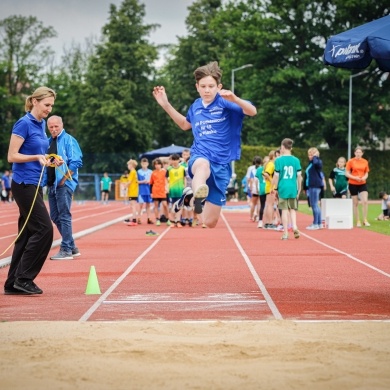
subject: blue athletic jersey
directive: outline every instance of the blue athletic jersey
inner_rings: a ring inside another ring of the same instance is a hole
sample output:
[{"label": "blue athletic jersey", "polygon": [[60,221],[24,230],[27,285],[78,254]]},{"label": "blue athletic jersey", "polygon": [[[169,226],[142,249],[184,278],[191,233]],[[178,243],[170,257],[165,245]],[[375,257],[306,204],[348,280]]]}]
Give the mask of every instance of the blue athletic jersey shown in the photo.
[{"label": "blue athletic jersey", "polygon": [[191,125],[194,138],[193,144],[191,148],[191,158],[203,157],[212,162],[223,164],[229,163],[240,158],[241,150],[241,132],[244,116],[244,112],[240,106],[222,98],[218,93],[213,102],[206,107],[202,104],[202,99],[198,98],[191,106],[188,111],[186,119]]},{"label": "blue athletic jersey", "polygon": [[[35,117],[28,112],[26,115],[18,120],[13,127],[12,134],[21,137],[24,141],[19,150],[19,153],[27,155],[45,155],[49,146],[49,142],[45,130],[45,120],[39,121],[35,119]],[[33,162],[19,163],[13,163],[12,169],[13,173],[13,180],[19,184],[21,183],[37,185],[39,180],[42,169],[42,167],[39,161],[31,161]]]},{"label": "blue athletic jersey", "polygon": [[146,180],[149,182],[147,183],[139,183],[139,195],[149,195],[151,194],[149,181],[152,173],[152,170],[148,169],[145,170],[141,168],[137,171],[138,181],[138,182]]}]

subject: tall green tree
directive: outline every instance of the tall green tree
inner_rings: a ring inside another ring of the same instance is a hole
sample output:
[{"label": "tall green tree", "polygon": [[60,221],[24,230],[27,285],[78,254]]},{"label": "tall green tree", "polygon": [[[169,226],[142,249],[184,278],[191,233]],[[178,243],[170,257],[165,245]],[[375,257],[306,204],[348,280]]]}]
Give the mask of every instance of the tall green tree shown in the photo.
[{"label": "tall green tree", "polygon": [[[157,83],[165,86],[168,97],[172,105],[185,116],[191,103],[199,96],[195,87],[195,80],[193,74],[195,69],[212,61],[220,61],[224,51],[212,26],[212,21],[221,10],[222,0],[197,0],[188,8],[189,12],[186,20],[186,24],[188,35],[184,37],[179,37],[179,44],[172,47],[166,64],[161,71],[158,78]],[[160,109],[159,116],[157,140],[159,145],[164,146],[173,143],[189,147],[192,143],[192,133],[189,131],[183,131],[179,129],[167,115],[167,114]]]},{"label": "tall green tree", "polygon": [[[234,69],[234,64],[253,63],[255,72],[243,85],[257,93],[256,103],[258,107],[258,114],[254,121],[256,125],[244,134],[244,142],[251,144],[262,143],[273,145],[277,144],[286,136],[293,137],[299,146],[318,145],[325,141],[330,147],[345,148],[347,144],[348,79],[351,72],[324,66],[322,58],[326,39],[332,35],[382,16],[388,11],[388,6],[382,2],[373,3],[367,0],[356,1],[318,1],[273,0],[269,2],[254,1],[230,1],[218,16],[218,24],[224,26],[224,30],[217,30],[225,39],[230,54],[227,58],[227,64]],[[379,81],[380,74],[372,64],[369,75],[364,79],[365,87],[356,91],[354,109],[354,123],[361,125],[355,130],[355,140],[369,139],[368,129],[375,125],[373,131],[383,133],[388,111],[378,112],[378,101],[384,101],[384,95],[389,96]]]},{"label": "tall green tree", "polygon": [[53,52],[48,44],[48,40],[56,36],[55,30],[51,26],[47,27],[35,17],[11,16],[0,21],[0,92],[1,96],[0,107],[0,156],[4,156],[2,163],[3,166],[7,166],[6,157],[11,129],[13,124],[24,112],[24,102],[26,95],[30,94],[41,80],[46,70],[45,66],[49,64],[52,59]]},{"label": "tall green tree", "polygon": [[84,88],[86,74],[88,69],[89,58],[94,55],[94,49],[92,40],[87,40],[85,46],[74,43],[69,48],[65,49],[61,59],[60,65],[53,67],[46,75],[46,84],[55,90],[58,95],[54,106],[53,113],[62,117],[66,130],[78,139],[80,132],[81,102],[81,98]]},{"label": "tall green tree", "polygon": [[115,154],[125,152],[129,156],[137,157],[139,153],[149,149],[152,144],[153,135],[156,124],[154,120],[155,105],[152,100],[152,93],[153,85],[151,81],[155,71],[154,63],[158,55],[156,47],[148,42],[147,38],[156,25],[144,25],[145,6],[136,0],[124,0],[118,8],[114,5],[110,5],[110,14],[108,23],[102,28],[103,40],[96,48],[96,55],[91,57],[80,101],[81,117],[79,139],[85,153],[109,153],[113,156],[111,161],[95,161],[93,168],[97,170],[107,169],[107,167],[120,166],[122,171],[126,161],[117,161]]}]

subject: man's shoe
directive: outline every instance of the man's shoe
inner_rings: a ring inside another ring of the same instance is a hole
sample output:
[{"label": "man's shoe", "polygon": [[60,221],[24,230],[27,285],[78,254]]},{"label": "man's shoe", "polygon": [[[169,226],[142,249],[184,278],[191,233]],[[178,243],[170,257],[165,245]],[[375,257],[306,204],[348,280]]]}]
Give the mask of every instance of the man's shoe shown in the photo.
[{"label": "man's shoe", "polygon": [[62,249],[60,249],[60,251],[55,255],[49,258],[52,260],[72,260],[73,258],[72,252],[67,252]]},{"label": "man's shoe", "polygon": [[77,257],[81,255],[81,254],[78,248],[76,247],[72,249],[72,255],[73,257]]},{"label": "man's shoe", "polygon": [[126,219],[122,222],[127,223],[128,223],[132,220],[129,219]]},{"label": "man's shoe", "polygon": [[13,287],[18,290],[28,294],[42,294],[43,292],[33,281],[29,280],[23,282],[17,279],[16,279]]},{"label": "man's shoe", "polygon": [[180,199],[176,201],[173,205],[173,208],[175,213],[179,212],[183,207],[184,205],[188,206],[190,203],[191,198],[193,197],[193,193],[191,188],[190,187],[186,187],[185,189],[184,187],[183,193]]},{"label": "man's shoe", "polygon": [[297,229],[293,231],[294,237],[296,239],[298,239],[300,237],[300,233],[298,229]]},{"label": "man's shoe", "polygon": [[308,230],[318,230],[320,229],[319,225],[313,224],[311,225],[310,225],[307,227],[305,228]]},{"label": "man's shoe", "polygon": [[209,192],[209,187],[205,184],[203,184],[197,188],[194,194],[194,211],[197,215],[202,213],[204,204]]}]

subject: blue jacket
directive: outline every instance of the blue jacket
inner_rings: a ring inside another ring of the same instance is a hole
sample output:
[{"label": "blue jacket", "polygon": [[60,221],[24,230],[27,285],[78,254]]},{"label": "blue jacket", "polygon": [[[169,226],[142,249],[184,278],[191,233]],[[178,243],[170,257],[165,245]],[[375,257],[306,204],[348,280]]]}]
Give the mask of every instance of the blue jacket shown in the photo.
[{"label": "blue jacket", "polygon": [[305,184],[305,188],[322,188],[324,185],[323,181],[322,168],[322,161],[319,157],[315,156],[314,156],[312,160],[310,161],[308,166],[306,169]]},{"label": "blue jacket", "polygon": [[[56,179],[56,188],[61,180],[62,180],[68,169],[73,172],[72,176],[72,180],[67,179],[65,182],[65,185],[72,189],[73,192],[76,188],[78,183],[78,169],[82,167],[82,153],[77,140],[63,129],[61,133],[57,136],[57,154],[62,157],[65,163],[57,169],[55,169]],[[44,187],[47,183],[47,171],[46,169],[42,182]],[[49,137],[49,146],[52,141],[52,137]]]}]

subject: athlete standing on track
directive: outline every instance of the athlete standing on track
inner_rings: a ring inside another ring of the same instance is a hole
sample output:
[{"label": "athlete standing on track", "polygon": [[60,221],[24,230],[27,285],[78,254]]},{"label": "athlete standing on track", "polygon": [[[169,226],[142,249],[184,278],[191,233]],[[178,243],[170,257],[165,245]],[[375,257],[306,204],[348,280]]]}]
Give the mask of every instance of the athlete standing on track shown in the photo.
[{"label": "athlete standing on track", "polygon": [[156,86],[153,91],[153,95],[158,103],[178,126],[184,131],[192,129],[194,140],[191,150],[191,157],[189,163],[189,174],[193,178],[192,185],[193,191],[186,187],[181,198],[174,206],[177,210],[182,208],[185,202],[194,197],[194,210],[196,214],[202,213],[204,204],[204,212],[203,221],[207,227],[215,227],[218,221],[222,206],[226,203],[226,190],[232,175],[231,162],[240,158],[241,146],[240,137],[244,116],[254,116],[257,112],[256,108],[248,101],[241,99],[229,90],[222,89],[221,79],[222,73],[217,62],[212,62],[204,66],[197,68],[194,72],[196,82],[195,86],[200,96],[190,107],[186,117],[177,111],[169,102],[164,86]]},{"label": "athlete standing on track", "polygon": [[363,151],[360,147],[356,147],[354,154],[356,155],[347,162],[345,174],[348,179],[349,185],[349,190],[353,201],[353,205],[356,225],[358,227],[362,226],[359,214],[358,204],[359,202],[359,197],[362,204],[363,222],[363,226],[371,226],[367,219],[368,209],[368,191],[366,181],[368,177],[369,167],[368,161],[362,157],[363,155]]},{"label": "athlete standing on track", "polygon": [[291,155],[291,153],[293,142],[291,139],[287,138],[281,142],[281,154],[275,161],[275,169],[272,183],[274,192],[277,191],[278,195],[278,207],[282,212],[282,217],[283,231],[282,240],[288,240],[288,228],[289,214],[290,216],[295,239],[297,239],[301,236],[297,226],[296,211],[298,208],[298,199],[301,189],[302,177],[300,160],[296,157]]},{"label": "athlete standing on track", "polygon": [[[41,177],[43,167],[52,163],[45,156],[49,143],[46,135],[45,120],[52,110],[56,96],[55,92],[51,89],[46,87],[39,87],[26,99],[25,108],[27,114],[16,122],[12,130],[8,153],[8,161],[13,164],[13,176],[11,187],[14,199],[19,208],[18,231],[18,237],[15,243],[7,279],[4,285],[4,293],[8,295],[29,294],[42,294],[42,290],[33,282],[40,272],[50,250],[53,240],[53,226],[48,212],[43,200]],[[61,161],[54,159],[54,163],[58,166],[62,165]]]}]

